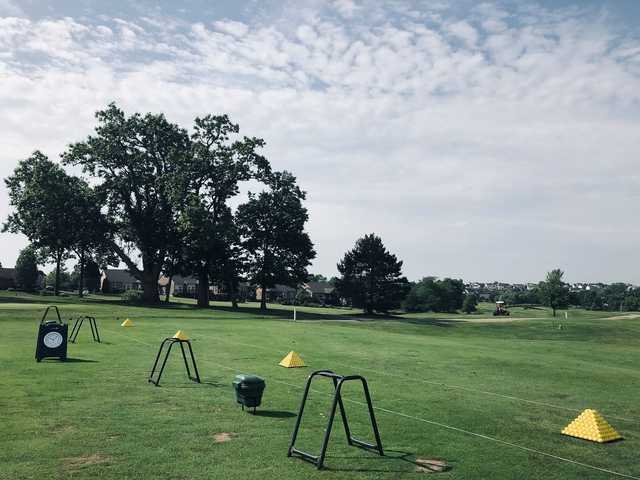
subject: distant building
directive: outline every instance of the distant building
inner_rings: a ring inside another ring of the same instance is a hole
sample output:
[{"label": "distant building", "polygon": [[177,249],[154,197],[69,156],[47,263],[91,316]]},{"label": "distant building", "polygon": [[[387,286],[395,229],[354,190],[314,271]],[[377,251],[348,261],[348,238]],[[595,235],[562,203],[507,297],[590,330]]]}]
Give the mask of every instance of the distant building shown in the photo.
[{"label": "distant building", "polygon": [[335,288],[332,283],[326,282],[307,282],[302,284],[301,288],[307,292],[310,296],[313,301],[321,304],[332,303],[334,299],[335,295]]},{"label": "distant building", "polygon": [[102,272],[100,283],[100,290],[104,293],[121,293],[130,290],[140,290],[142,286],[140,281],[130,274],[128,270],[122,269],[107,269]]},{"label": "distant building", "polygon": [[[5,290],[9,288],[19,288],[17,281],[17,272],[15,268],[0,268],[0,290]],[[40,289],[44,288],[46,275],[42,271],[38,271],[35,288]]]},{"label": "distant building", "polygon": [[[272,288],[267,288],[267,297],[266,297],[269,302],[292,302],[295,300],[297,289],[290,287],[286,285],[277,284]],[[255,291],[255,295],[256,301],[261,301],[263,292],[262,293],[262,288],[258,287]]]}]

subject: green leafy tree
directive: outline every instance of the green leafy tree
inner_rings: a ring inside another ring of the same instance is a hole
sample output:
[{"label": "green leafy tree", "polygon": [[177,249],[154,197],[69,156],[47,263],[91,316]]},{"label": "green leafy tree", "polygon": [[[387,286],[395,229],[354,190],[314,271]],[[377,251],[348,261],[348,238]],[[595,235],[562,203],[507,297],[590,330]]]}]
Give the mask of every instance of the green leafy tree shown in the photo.
[{"label": "green leafy tree", "polygon": [[465,295],[462,306],[462,310],[466,313],[469,314],[474,312],[477,310],[477,306],[478,302],[476,296],[472,294],[467,294],[469,295]]},{"label": "green leafy tree", "polygon": [[256,151],[264,146],[264,141],[257,138],[233,139],[239,132],[239,126],[231,122],[227,115],[214,116],[210,115],[203,118],[196,118],[192,138],[192,156],[186,174],[185,182],[188,186],[188,194],[185,208],[180,216],[179,223],[183,249],[183,268],[196,274],[199,280],[198,299],[198,306],[205,307],[209,305],[209,284],[213,271],[220,271],[220,266],[226,263],[225,254],[229,253],[227,246],[229,231],[233,229],[233,216],[228,201],[239,194],[239,183],[254,179],[261,179],[269,170],[269,165],[266,159]]},{"label": "green leafy tree", "polygon": [[60,289],[72,289],[76,287],[79,276],[72,273],[68,272],[63,264],[59,270],[53,270],[46,275],[45,280],[47,284],[55,285],[57,280]]},{"label": "green leafy tree", "polygon": [[82,298],[85,285],[85,268],[87,263],[93,256],[113,264],[119,263],[116,256],[111,247],[112,241],[112,228],[101,211],[101,202],[95,191],[83,180],[76,177],[70,177],[69,184],[70,207],[73,213],[73,227],[71,248],[78,260],[77,269],[77,280],[75,284],[78,288],[78,295]]},{"label": "green leafy tree", "polygon": [[30,245],[20,251],[19,255],[16,262],[16,281],[18,288],[29,292],[34,291],[37,285],[38,275],[38,257],[36,251],[33,246]]},{"label": "green leafy tree", "polygon": [[324,275],[320,274],[310,274],[307,279],[307,281],[312,282],[328,282],[329,280]]},{"label": "green leafy tree", "polygon": [[438,312],[454,312],[458,310],[463,306],[464,290],[464,284],[462,280],[446,278],[440,281],[435,277],[425,277],[421,281],[414,284],[408,294],[403,303],[404,309],[409,312],[425,312],[429,311]]},{"label": "green leafy tree", "polygon": [[400,305],[407,292],[409,284],[406,278],[402,276],[402,261],[388,251],[380,238],[374,234],[369,234],[357,240],[354,248],[344,254],[343,259],[336,265],[341,276],[336,282],[336,288],[340,296],[351,300],[354,306],[362,308],[367,315],[377,311],[385,312]]},{"label": "green leafy tree", "polygon": [[72,193],[74,180],[57,164],[50,161],[42,152],[36,151],[27,159],[20,162],[11,176],[5,180],[9,193],[10,203],[14,211],[9,216],[3,227],[3,231],[25,234],[42,259],[49,259],[56,264],[56,272],[55,293],[58,294],[60,285],[59,274],[63,261],[70,257],[70,249],[74,243],[75,227],[75,197]]},{"label": "green leafy tree", "polygon": [[539,284],[539,294],[544,304],[552,309],[555,318],[557,309],[567,308],[569,304],[569,289],[563,280],[564,272],[559,269],[555,269],[547,273],[545,281]]},{"label": "green leafy tree", "polygon": [[307,267],[316,254],[309,236],[303,229],[308,219],[308,214],[302,203],[307,195],[297,186],[295,177],[288,172],[274,172],[265,179],[269,190],[256,194],[250,193],[248,202],[239,206],[236,215],[238,230],[242,240],[242,246],[246,253],[248,274],[250,281],[261,287],[263,294],[261,298],[261,309],[266,311],[266,290],[278,283],[295,287],[308,277]]},{"label": "green leafy tree", "polygon": [[[180,181],[184,179],[183,171],[190,155],[190,141],[187,132],[175,124],[169,123],[162,114],[134,114],[128,117],[113,103],[104,110],[96,113],[98,124],[94,135],[88,137],[85,141],[71,145],[63,156],[65,163],[82,167],[84,172],[100,182],[95,189],[97,197],[106,210],[105,217],[113,233],[113,239],[108,239],[110,248],[126,265],[131,274],[142,282],[143,290],[143,302],[152,304],[159,303],[158,280],[169,253],[176,248],[173,243],[177,237],[177,216],[181,209],[181,203],[186,191]],[[135,253],[139,254],[141,267],[136,263]]]}]

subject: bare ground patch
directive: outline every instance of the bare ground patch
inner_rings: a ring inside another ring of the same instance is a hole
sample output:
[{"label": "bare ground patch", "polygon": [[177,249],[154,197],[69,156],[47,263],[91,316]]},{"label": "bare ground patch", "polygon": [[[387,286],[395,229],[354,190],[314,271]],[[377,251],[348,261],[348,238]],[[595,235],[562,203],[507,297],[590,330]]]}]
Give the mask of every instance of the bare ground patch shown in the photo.
[{"label": "bare ground patch", "polygon": [[112,457],[104,454],[98,453],[91,454],[87,454],[77,457],[71,457],[65,459],[65,467],[70,470],[75,470],[83,468],[94,465],[97,465],[111,463]]},{"label": "bare ground patch", "polygon": [[213,435],[214,441],[216,443],[223,443],[227,442],[231,440],[235,437],[237,436],[237,434],[232,432],[221,432]]},{"label": "bare ground patch", "polygon": [[416,458],[416,470],[415,468],[416,473],[423,473],[427,474],[438,473],[446,471],[450,469],[450,466],[443,460],[436,459]]}]

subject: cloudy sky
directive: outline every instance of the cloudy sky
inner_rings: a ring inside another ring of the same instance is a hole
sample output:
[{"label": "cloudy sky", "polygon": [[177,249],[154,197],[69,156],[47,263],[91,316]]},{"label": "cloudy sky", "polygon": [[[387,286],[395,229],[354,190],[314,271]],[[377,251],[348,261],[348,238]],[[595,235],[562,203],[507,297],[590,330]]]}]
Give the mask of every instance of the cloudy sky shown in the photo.
[{"label": "cloudy sky", "polygon": [[[68,143],[84,138],[96,126],[92,113],[114,100],[128,112],[164,112],[169,119],[189,128],[195,115],[226,112],[240,125],[242,134],[264,137],[273,167],[292,171],[308,194],[309,230],[319,254],[311,271],[333,276],[337,259],[363,234],[375,231],[404,262],[404,273],[412,280],[428,275],[461,277],[467,280],[538,281],[550,268],[562,267],[572,281],[625,281],[640,284],[640,168],[640,1],[463,1],[243,1],[133,2],[0,0],[0,177],[7,177],[19,161],[38,148],[55,160]],[[1,233],[0,263],[12,267],[25,238]],[[6,188],[0,185],[0,217],[4,220],[9,210]]]}]

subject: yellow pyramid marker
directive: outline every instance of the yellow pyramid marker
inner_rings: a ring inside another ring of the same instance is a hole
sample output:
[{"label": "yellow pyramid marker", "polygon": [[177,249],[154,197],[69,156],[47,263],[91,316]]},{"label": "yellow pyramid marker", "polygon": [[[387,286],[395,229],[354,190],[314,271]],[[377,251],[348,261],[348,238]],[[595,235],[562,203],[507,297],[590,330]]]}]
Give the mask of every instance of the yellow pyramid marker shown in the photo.
[{"label": "yellow pyramid marker", "polygon": [[596,410],[590,409],[585,409],[578,417],[562,430],[562,434],[596,442],[603,443],[621,439],[622,437]]},{"label": "yellow pyramid marker", "polygon": [[295,351],[291,351],[280,361],[279,365],[285,367],[285,368],[304,367],[306,366],[301,358]]},{"label": "yellow pyramid marker", "polygon": [[133,326],[133,322],[128,318],[121,323],[122,328],[123,327],[129,327]]},{"label": "yellow pyramid marker", "polygon": [[188,336],[181,330],[178,330],[173,336],[173,338],[185,341],[188,340]]}]

